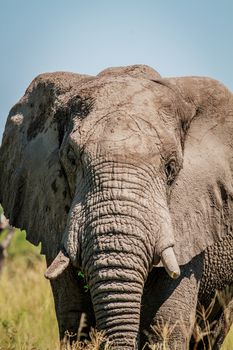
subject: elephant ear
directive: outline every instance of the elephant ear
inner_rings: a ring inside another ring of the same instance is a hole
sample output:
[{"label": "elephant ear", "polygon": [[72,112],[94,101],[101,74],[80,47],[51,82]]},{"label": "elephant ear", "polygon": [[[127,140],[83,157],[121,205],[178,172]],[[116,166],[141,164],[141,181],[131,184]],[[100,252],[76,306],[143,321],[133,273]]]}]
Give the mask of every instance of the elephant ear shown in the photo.
[{"label": "elephant ear", "polygon": [[12,108],[9,114],[0,151],[0,201],[9,220],[11,225],[26,230],[28,240],[35,245],[42,243],[42,253],[53,255],[57,253],[58,246],[64,230],[71,201],[68,184],[59,160],[59,150],[65,132],[70,122],[69,113],[67,105],[69,97],[73,95],[73,90],[83,82],[90,78],[77,74],[59,72],[40,75],[31,83],[22,99]]},{"label": "elephant ear", "polygon": [[226,235],[232,234],[233,220],[233,159],[232,155],[233,143],[233,94],[217,81],[207,78],[186,77],[186,78],[168,79],[168,84],[191,109],[194,113],[186,114],[182,116],[180,121],[184,150],[183,167],[178,176],[171,193],[170,208],[173,223],[175,239],[175,252],[180,265],[185,264],[212,244]]}]

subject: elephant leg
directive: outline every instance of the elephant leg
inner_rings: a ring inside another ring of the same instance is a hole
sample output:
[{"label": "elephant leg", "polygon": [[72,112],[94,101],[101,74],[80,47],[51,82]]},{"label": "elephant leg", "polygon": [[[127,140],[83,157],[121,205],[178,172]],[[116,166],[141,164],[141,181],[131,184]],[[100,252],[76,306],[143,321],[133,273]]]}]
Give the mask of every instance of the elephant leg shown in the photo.
[{"label": "elephant leg", "polygon": [[171,279],[163,268],[157,268],[153,269],[147,280],[144,291],[142,302],[142,318],[140,330],[145,334],[141,338],[141,346],[143,347],[146,342],[145,333],[148,340],[151,345],[156,345],[156,349],[163,349],[167,346],[170,349],[177,349],[182,350],[187,348],[194,324],[199,286],[202,273],[202,269],[203,255],[201,254],[195,258],[188,264],[181,267],[181,276],[176,280]]},{"label": "elephant leg", "polygon": [[[214,349],[218,349],[223,341],[233,321],[233,287],[232,283],[233,279],[233,261],[232,257],[233,235],[226,235],[225,237],[217,242],[206,250],[204,256],[204,261],[203,274],[200,286],[198,299],[201,306],[202,304],[205,311],[206,309],[207,321],[212,331],[210,335],[208,335],[208,339],[204,339],[205,343],[211,344]],[[206,328],[202,321],[200,324],[201,330]]]},{"label": "elephant leg", "polygon": [[95,322],[90,293],[85,290],[85,283],[82,277],[79,277],[71,265],[63,274],[56,279],[51,281],[51,285],[54,298],[56,314],[58,323],[61,345],[70,342],[70,343],[79,340],[89,339],[90,328],[95,326]]}]

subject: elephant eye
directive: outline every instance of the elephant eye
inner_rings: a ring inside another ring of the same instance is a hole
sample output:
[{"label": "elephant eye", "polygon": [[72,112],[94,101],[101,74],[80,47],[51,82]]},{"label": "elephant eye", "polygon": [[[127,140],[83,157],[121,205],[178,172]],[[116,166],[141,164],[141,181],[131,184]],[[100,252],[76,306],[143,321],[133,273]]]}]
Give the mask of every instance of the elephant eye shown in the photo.
[{"label": "elephant eye", "polygon": [[70,146],[67,152],[67,157],[70,162],[73,166],[76,165],[76,156],[74,151]]},{"label": "elephant eye", "polygon": [[170,185],[174,181],[177,171],[176,163],[174,159],[171,160],[167,163],[165,167],[165,171],[167,178],[167,184]]}]

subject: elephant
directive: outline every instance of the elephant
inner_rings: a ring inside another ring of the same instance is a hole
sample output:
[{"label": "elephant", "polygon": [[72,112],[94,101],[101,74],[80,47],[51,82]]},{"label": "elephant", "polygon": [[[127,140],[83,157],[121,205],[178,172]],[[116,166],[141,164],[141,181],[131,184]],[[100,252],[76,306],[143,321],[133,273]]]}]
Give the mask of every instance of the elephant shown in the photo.
[{"label": "elephant", "polygon": [[[233,261],[232,257],[233,239],[232,229],[233,225],[233,95],[226,87],[214,79],[196,76],[164,78],[148,65],[135,65],[123,67],[107,68],[95,76],[65,72],[45,73],[36,77],[26,90],[25,94],[9,113],[0,150],[0,202],[11,225],[26,230],[28,240],[35,245],[41,244],[41,253],[45,255],[47,264],[45,275],[51,283],[60,335],[62,345],[68,331],[73,342],[84,316],[86,335],[93,326],[104,332],[113,349],[122,350],[142,349],[147,342],[163,350],[164,339],[163,330],[168,329],[167,346],[171,349],[181,349],[192,348],[192,335],[199,304],[208,308],[217,290],[225,290],[231,286],[233,279]],[[215,348],[219,347],[231,325],[220,325],[221,333]],[[216,305],[214,320],[223,320],[223,307]],[[232,306],[232,291],[228,304]]]}]

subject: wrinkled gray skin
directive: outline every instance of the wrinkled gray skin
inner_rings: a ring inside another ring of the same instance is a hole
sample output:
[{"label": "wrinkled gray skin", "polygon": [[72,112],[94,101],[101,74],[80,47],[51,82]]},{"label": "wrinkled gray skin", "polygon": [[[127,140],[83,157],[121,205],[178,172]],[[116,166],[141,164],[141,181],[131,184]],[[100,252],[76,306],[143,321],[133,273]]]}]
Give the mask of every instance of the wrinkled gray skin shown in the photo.
[{"label": "wrinkled gray skin", "polygon": [[[61,339],[66,331],[76,333],[83,313],[87,316],[87,331],[91,325],[105,331],[113,344],[112,348],[125,350],[142,347],[146,339],[143,331],[149,332],[150,342],[162,346],[160,331],[166,323],[173,329],[169,342],[172,350],[177,345],[179,349],[185,348],[192,332],[198,301],[207,305],[216,289],[221,289],[232,282],[233,263],[232,258],[232,199],[233,98],[231,92],[215,80],[199,77],[163,78],[150,67],[137,66],[107,69],[95,77],[62,72],[40,75],[31,83],[24,96],[10,111],[1,148],[0,161],[0,201],[11,224],[27,230],[27,238],[34,244],[42,243],[42,251],[46,256],[49,268],[45,274],[51,281]],[[82,279],[77,276],[77,268],[83,270],[91,292],[85,293]],[[59,257],[52,262],[61,249]],[[223,333],[229,330],[223,327]]]}]

